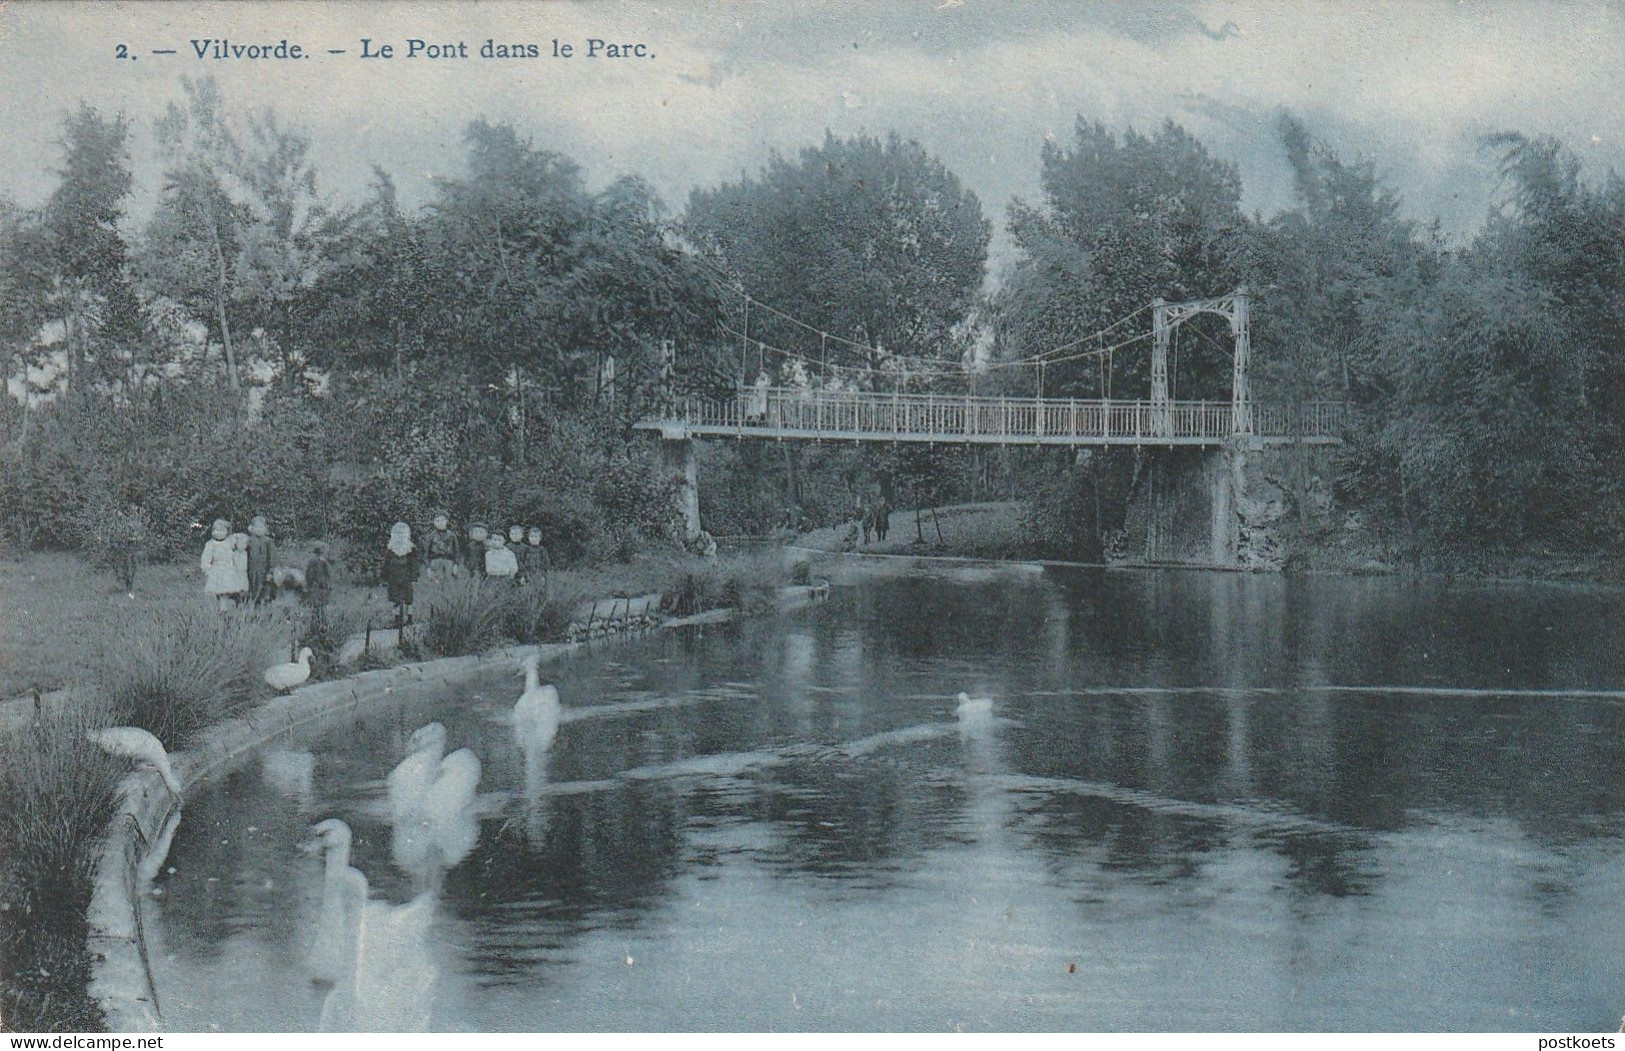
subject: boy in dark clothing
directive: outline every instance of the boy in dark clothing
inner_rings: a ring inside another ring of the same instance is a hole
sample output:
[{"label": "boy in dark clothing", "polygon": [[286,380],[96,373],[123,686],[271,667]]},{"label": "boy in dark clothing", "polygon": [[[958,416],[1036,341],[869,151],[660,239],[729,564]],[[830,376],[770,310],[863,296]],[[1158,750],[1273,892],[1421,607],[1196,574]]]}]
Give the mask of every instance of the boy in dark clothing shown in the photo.
[{"label": "boy in dark clothing", "polygon": [[395,626],[402,629],[410,620],[410,610],[414,600],[413,585],[418,576],[418,560],[415,547],[411,541],[409,526],[403,522],[396,522],[393,526],[384,559],[381,574],[388,600],[395,608]]},{"label": "boy in dark clothing", "polygon": [[520,552],[521,576],[530,583],[545,579],[547,572],[550,567],[548,554],[542,543],[542,534],[539,527],[531,526],[527,532],[527,541]]},{"label": "boy in dark clothing", "polygon": [[424,553],[431,575],[446,578],[461,574],[463,568],[460,538],[449,527],[448,514],[443,511],[437,511],[433,519],[433,528],[424,539]]},{"label": "boy in dark clothing", "polygon": [[465,553],[466,567],[470,575],[477,579],[485,577],[485,554],[488,535],[486,527],[479,523],[471,523],[468,532],[468,543]]},{"label": "boy in dark clothing", "polygon": [[256,605],[275,598],[275,585],[267,582],[274,554],[274,546],[270,537],[267,522],[264,516],[255,516],[250,525],[247,546],[247,563],[248,593],[250,601]]},{"label": "boy in dark clothing", "polygon": [[305,583],[304,600],[309,606],[320,607],[328,601],[331,584],[331,568],[327,558],[327,544],[318,541],[313,547],[313,554],[305,567]]}]

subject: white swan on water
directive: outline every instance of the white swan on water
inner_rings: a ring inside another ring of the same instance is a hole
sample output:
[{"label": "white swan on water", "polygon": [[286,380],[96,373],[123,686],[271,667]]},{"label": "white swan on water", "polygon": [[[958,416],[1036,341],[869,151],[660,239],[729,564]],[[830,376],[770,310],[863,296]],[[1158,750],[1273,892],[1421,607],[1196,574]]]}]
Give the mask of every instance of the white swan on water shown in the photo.
[{"label": "white swan on water", "polygon": [[556,739],[562,716],[560,698],[556,686],[540,684],[538,671],[539,657],[534,652],[521,663],[526,687],[513,708],[513,731],[515,742],[523,756],[525,777],[523,803],[525,832],[532,842],[539,842],[547,832],[547,816],[542,794],[548,782],[549,753]]},{"label": "white swan on water", "polygon": [[323,854],[325,864],[321,907],[316,936],[307,963],[315,981],[337,985],[351,978],[353,974],[361,920],[368,893],[366,876],[349,864],[352,836],[349,826],[341,820],[329,819],[314,826],[315,839],[306,849]]},{"label": "white swan on water", "polygon": [[545,751],[551,747],[558,731],[561,715],[560,696],[555,686],[541,684],[539,680],[539,656],[533,652],[522,661],[522,670],[525,677],[525,688],[513,708],[513,723],[516,742],[529,758],[532,753]]},{"label": "white swan on water", "polygon": [[463,861],[478,840],[478,819],[475,812],[476,793],[482,766],[472,750],[464,748],[443,757],[446,732],[443,724],[431,723],[414,732],[408,742],[408,754],[388,776],[386,783],[393,831],[391,846],[395,863],[425,883],[431,883],[439,874]]},{"label": "white swan on water", "polygon": [[428,1027],[430,995],[437,973],[429,951],[428,935],[433,919],[434,896],[425,894],[402,906],[369,901],[367,878],[350,864],[351,832],[346,822],[332,818],[315,826],[317,838],[312,846],[324,854],[323,899],[317,934],[308,964],[315,978],[332,986],[323,1003],[320,1020],[321,1031],[422,1031]]},{"label": "white swan on water", "polygon": [[960,692],[957,698],[956,716],[962,727],[984,725],[991,721],[993,710],[993,698],[989,697],[972,698],[966,692]]},{"label": "white swan on water", "polygon": [[424,796],[423,815],[430,833],[435,856],[429,860],[435,868],[442,871],[456,866],[471,852],[478,839],[479,825],[475,810],[476,794],[482,771],[480,761],[472,750],[463,747],[444,758],[438,778]]},{"label": "white swan on water", "polygon": [[406,748],[406,755],[387,777],[386,786],[390,817],[393,823],[398,824],[420,811],[423,797],[438,775],[443,756],[446,736],[445,726],[435,721],[419,728],[410,735]]},{"label": "white swan on water", "polygon": [[117,756],[128,758],[155,770],[172,793],[178,797],[182,795],[182,787],[171,766],[166,750],[158,738],[146,730],[135,727],[122,726],[109,728],[87,734],[87,738],[105,752]]}]

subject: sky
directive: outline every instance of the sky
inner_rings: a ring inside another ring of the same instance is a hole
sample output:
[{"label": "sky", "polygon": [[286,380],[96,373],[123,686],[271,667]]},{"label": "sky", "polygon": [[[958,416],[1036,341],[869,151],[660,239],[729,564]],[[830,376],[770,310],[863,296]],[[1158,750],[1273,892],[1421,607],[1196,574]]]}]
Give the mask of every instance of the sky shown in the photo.
[{"label": "sky", "polygon": [[[574,156],[596,187],[627,171],[646,177],[676,212],[691,190],[757,171],[774,151],[789,153],[835,135],[899,133],[931,149],[977,193],[996,228],[995,265],[1010,255],[1005,225],[1010,199],[1039,197],[1039,152],[1045,140],[1068,143],[1078,118],[1143,131],[1176,120],[1241,171],[1247,208],[1269,215],[1291,204],[1291,178],[1275,131],[1280,113],[1291,112],[1346,159],[1371,161],[1419,220],[1439,219],[1448,237],[1469,238],[1498,196],[1495,158],[1478,144],[1483,135],[1504,129],[1556,135],[1571,147],[1594,176],[1625,167],[1625,3],[1449,0],[1016,2],[1001,0],[781,0],[700,4],[675,0],[500,3],[106,3],[0,0],[0,197],[38,205],[54,185],[62,116],[81,101],[132,118],[136,186],[131,217],[140,220],[161,188],[164,162],[153,139],[153,121],[180,92],[180,77],[213,75],[233,108],[268,106],[310,133],[321,189],[339,201],[360,198],[376,165],[391,174],[409,206],[430,199],[435,179],[462,173],[462,129],[475,117],[512,122],[539,145]],[[291,42],[314,54],[303,60],[198,59],[189,41],[224,38],[235,44]],[[484,41],[538,44],[541,59],[483,60],[476,55]],[[468,59],[405,57],[409,38],[467,46]],[[645,46],[646,58],[587,58],[580,54],[589,39]],[[396,58],[361,58],[361,39],[395,46]],[[576,46],[574,58],[550,58],[554,39]]]}]

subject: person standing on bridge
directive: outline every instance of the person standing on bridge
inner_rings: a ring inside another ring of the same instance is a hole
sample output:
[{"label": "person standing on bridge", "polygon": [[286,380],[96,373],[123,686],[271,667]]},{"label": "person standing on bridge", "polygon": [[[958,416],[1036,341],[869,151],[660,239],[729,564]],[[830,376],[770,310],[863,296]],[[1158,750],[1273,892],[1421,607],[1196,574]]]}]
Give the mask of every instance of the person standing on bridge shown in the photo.
[{"label": "person standing on bridge", "polygon": [[767,415],[770,381],[766,370],[761,370],[758,374],[748,406],[748,414],[751,419],[758,420],[764,420]]}]

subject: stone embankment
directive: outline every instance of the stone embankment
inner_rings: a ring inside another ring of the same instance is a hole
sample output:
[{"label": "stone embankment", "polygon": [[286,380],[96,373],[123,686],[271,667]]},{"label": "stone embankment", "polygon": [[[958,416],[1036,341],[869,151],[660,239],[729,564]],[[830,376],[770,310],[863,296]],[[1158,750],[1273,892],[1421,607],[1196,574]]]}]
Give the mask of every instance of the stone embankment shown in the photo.
[{"label": "stone embankment", "polygon": [[[172,794],[155,771],[136,771],[121,783],[121,800],[100,852],[89,914],[90,950],[99,957],[89,989],[104,1011],[110,1032],[148,1032],[162,1029],[162,1004],[145,939],[147,887],[160,870],[182,815],[183,799]],[[318,732],[324,724],[347,721],[390,702],[397,693],[452,686],[537,652],[545,662],[589,650],[581,641],[509,648],[485,654],[405,664],[310,684],[268,701],[238,717],[213,726],[191,748],[171,755],[171,763],[183,792],[256,748],[295,732]],[[588,637],[599,637],[618,625],[633,627],[645,624],[659,610],[659,595],[605,600],[592,604],[583,622]],[[799,609],[828,597],[828,583],[781,587],[778,605],[781,610]],[[660,628],[726,621],[737,614],[731,610],[713,610],[696,616],[660,621]],[[28,718],[33,702],[25,698],[16,717]],[[54,703],[71,703],[71,699],[60,697]]]}]

